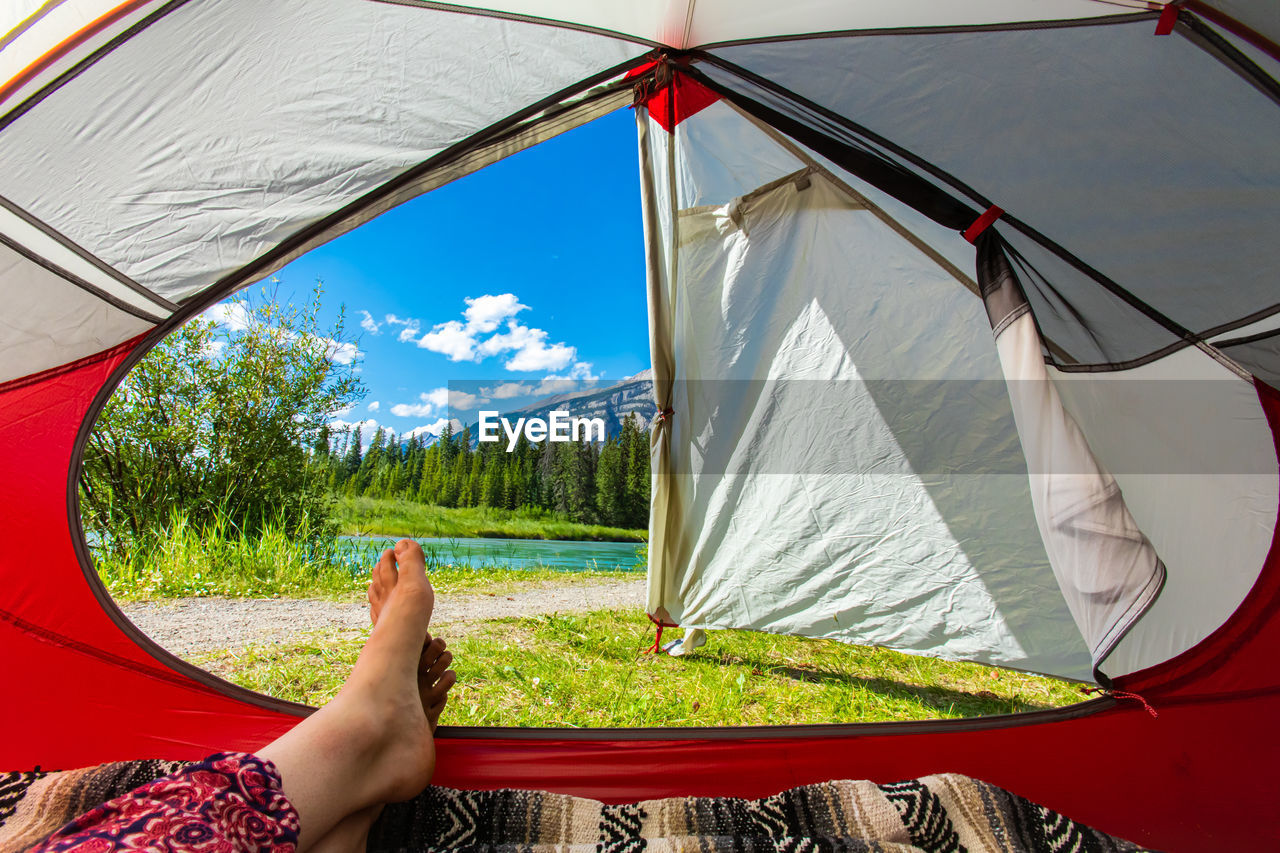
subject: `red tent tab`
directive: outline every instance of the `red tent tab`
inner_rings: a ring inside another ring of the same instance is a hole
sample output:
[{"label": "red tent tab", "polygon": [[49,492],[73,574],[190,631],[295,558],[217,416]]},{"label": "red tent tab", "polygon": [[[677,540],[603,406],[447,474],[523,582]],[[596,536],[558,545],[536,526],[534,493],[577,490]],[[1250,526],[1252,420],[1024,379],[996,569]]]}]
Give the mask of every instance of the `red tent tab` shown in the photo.
[{"label": "red tent tab", "polygon": [[1155,35],[1168,35],[1172,33],[1178,17],[1180,7],[1176,4],[1170,3],[1163,7],[1156,26]]},{"label": "red tent tab", "polygon": [[[701,83],[673,68],[669,83],[652,85],[636,102],[647,108],[651,117],[667,131],[672,132],[675,126],[718,100],[720,96]],[[653,63],[634,70],[629,76],[639,77],[652,71],[659,63]]]},{"label": "red tent tab", "polygon": [[978,236],[1000,217],[1004,213],[1003,209],[993,204],[980,216],[963,232],[963,236],[970,244],[975,243]]}]

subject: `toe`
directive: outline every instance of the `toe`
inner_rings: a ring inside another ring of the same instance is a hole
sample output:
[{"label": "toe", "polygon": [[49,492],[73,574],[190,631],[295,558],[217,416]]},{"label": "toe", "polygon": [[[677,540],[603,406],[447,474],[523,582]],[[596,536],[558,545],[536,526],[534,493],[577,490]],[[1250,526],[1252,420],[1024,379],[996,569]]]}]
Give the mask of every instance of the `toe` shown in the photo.
[{"label": "toe", "polygon": [[436,704],[426,708],[425,713],[430,730],[434,733],[438,725],[439,719],[447,703],[447,696],[443,696]]},{"label": "toe", "polygon": [[376,625],[383,606],[390,589],[394,587],[396,580],[394,553],[391,549],[383,550],[382,555],[371,571],[371,581],[369,585],[367,596],[370,604],[371,622]]},{"label": "toe", "polygon": [[456,682],[456,673],[452,670],[445,670],[435,682],[428,688],[422,691],[421,698],[425,714],[432,728],[434,728],[442,711],[446,705],[449,691]]},{"label": "toe", "polygon": [[394,557],[397,568],[401,576],[412,576],[416,578],[420,577],[425,581],[425,558],[421,546],[414,540],[406,538],[398,541],[394,549]]},{"label": "toe", "polygon": [[446,647],[445,641],[439,637],[433,638],[428,632],[427,639],[427,645],[424,646],[420,661],[420,672],[424,672],[433,664],[437,661],[444,652]]},{"label": "toe", "polygon": [[448,669],[452,662],[453,656],[451,652],[444,651],[433,661],[429,663],[423,661],[424,666],[420,666],[420,676],[428,685],[432,685],[439,681],[445,671]]}]

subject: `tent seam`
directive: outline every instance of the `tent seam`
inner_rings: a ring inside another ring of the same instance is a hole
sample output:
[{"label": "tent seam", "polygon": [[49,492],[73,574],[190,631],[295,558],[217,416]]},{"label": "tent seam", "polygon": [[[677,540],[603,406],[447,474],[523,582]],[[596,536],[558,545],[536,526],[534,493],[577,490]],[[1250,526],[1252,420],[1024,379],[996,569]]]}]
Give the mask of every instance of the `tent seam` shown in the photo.
[{"label": "tent seam", "polygon": [[[124,43],[189,2],[189,0],[171,0],[163,6],[130,26],[99,47],[0,117],[0,133],[52,94],[104,58]],[[138,4],[123,11],[122,16],[151,0],[139,0]],[[16,93],[30,78],[19,82],[8,94]],[[104,28],[114,22],[114,18],[103,23]],[[51,62],[61,57],[54,57]],[[7,93],[0,100],[7,98]]]},{"label": "tent seam", "polygon": [[608,37],[656,48],[665,47],[663,43],[605,28],[582,25],[556,19],[488,9],[460,6],[454,4],[434,2],[430,0],[372,0],[380,3],[434,11],[491,18],[500,20],[546,26]]}]

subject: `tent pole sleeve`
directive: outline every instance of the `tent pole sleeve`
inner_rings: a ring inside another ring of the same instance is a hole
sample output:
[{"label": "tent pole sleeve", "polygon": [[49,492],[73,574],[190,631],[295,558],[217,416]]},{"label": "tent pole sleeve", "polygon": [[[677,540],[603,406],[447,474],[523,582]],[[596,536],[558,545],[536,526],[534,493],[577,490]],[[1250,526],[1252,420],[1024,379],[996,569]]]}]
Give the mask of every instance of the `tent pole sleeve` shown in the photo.
[{"label": "tent pole sleeve", "polygon": [[[638,104],[635,109],[637,128],[643,227],[646,255],[646,285],[650,354],[655,404],[660,413],[671,409],[675,368],[672,307],[668,298],[667,277],[675,272],[675,259],[666,256],[674,251],[675,241],[665,242],[659,208],[660,200],[655,183],[658,179],[651,149],[652,133],[646,109]],[[677,540],[672,490],[671,439],[671,418],[659,416],[653,423],[650,433],[651,477],[651,505],[647,576],[648,586],[646,608],[648,613],[660,619],[669,619],[667,604],[672,600],[674,576],[673,547]],[[667,160],[670,165],[674,146],[668,144]],[[670,166],[668,170],[669,192],[674,192],[674,182],[669,180]],[[672,209],[670,217],[674,227],[675,215]]]}]

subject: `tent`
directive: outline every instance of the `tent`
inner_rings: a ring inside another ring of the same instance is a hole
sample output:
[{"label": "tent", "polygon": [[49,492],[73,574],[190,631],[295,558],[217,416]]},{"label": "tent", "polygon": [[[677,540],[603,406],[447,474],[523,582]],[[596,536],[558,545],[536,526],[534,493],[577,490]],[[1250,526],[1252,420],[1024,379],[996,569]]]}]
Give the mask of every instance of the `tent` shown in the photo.
[{"label": "tent", "polygon": [[980,777],[1112,833],[1173,849],[1221,849],[1276,836],[1280,754],[1270,723],[1280,717],[1280,548],[1277,544],[1280,413],[1280,191],[1280,12],[1262,0],[1202,0],[1166,5],[1128,0],[833,0],[463,4],[364,0],[16,0],[0,9],[0,645],[5,684],[3,767],[69,767],[132,757],[191,758],[216,749],[254,748],[284,732],[307,710],[226,684],[159,649],[124,618],[95,578],[78,518],[76,483],[80,450],[97,411],[132,363],[187,317],[399,203],[615,109],[636,109],[656,400],[649,612],[657,621],[827,636],[1098,681],[1109,693],[1070,708],[1004,717],[922,723],[638,731],[442,729],[438,783],[460,787],[534,787],[616,801],[685,794],[756,796],[831,777],[892,780],[948,770]]}]

